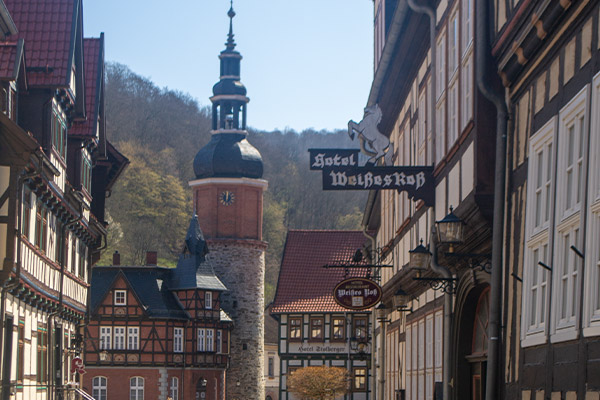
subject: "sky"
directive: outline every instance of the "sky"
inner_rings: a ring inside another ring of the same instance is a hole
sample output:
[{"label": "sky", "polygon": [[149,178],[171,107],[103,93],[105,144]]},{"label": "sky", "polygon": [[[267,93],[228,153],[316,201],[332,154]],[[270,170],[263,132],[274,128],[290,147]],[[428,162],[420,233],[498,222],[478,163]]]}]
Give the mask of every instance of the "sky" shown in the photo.
[{"label": "sky", "polygon": [[[299,132],[306,129],[325,130],[346,129],[348,120],[361,121],[373,77],[373,0],[234,0],[233,30],[238,51],[242,54],[241,81],[248,89],[248,126],[265,131],[292,129]],[[97,37],[104,31],[105,39],[106,61],[125,64],[134,72],[153,81],[157,86],[190,94],[202,106],[209,106],[212,87],[219,79],[219,54],[225,47],[229,25],[229,0],[83,0],[84,37]]]}]

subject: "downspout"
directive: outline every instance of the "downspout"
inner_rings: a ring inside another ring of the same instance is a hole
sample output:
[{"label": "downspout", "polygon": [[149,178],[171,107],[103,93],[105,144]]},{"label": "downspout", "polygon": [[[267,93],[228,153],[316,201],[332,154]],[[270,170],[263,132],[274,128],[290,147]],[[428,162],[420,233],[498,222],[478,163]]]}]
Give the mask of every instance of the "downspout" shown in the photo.
[{"label": "downspout", "polygon": [[[373,381],[373,386],[372,384],[373,392],[373,398],[378,398],[379,393],[381,390],[381,397],[384,392],[379,388],[384,384],[377,385],[378,380],[376,364],[376,352],[372,350],[374,350],[375,344],[374,340],[375,336],[375,332],[376,320],[375,310],[373,309],[371,313],[371,322],[370,326],[373,331],[372,333],[369,332],[372,341],[371,354],[371,366],[370,370]],[[363,220],[363,227],[362,232],[365,237],[370,241],[371,245],[372,252],[376,250],[376,236],[371,235],[367,232],[368,218]],[[380,270],[376,270],[376,274],[380,274]],[[383,378],[379,378],[380,383]],[[369,209],[369,216],[371,211]]]},{"label": "downspout", "polygon": [[490,2],[486,0],[476,2],[476,68],[475,72],[478,87],[484,97],[494,104],[497,113],[495,168],[492,250],[492,264],[490,298],[490,308],[488,332],[488,351],[486,389],[486,400],[494,400],[500,398],[499,393],[500,389],[499,384],[499,366],[500,362],[499,353],[502,289],[503,259],[502,254],[503,248],[504,214],[506,168],[506,152],[508,111],[503,93],[499,90],[491,87],[488,73],[492,66],[490,43],[491,30],[494,25],[490,17]]},{"label": "downspout", "polygon": [[[432,145],[431,154],[435,156],[436,134],[436,114],[435,109],[437,93],[437,81],[436,72],[437,68],[436,35],[436,25],[437,21],[436,14],[436,9],[426,5],[420,4],[416,4],[415,0],[408,0],[409,7],[415,12],[427,14],[430,20],[430,55],[431,59],[430,68],[430,79],[431,89],[429,99],[430,123],[432,135]],[[433,163],[433,159],[429,161]]]},{"label": "downspout", "polygon": [[[452,309],[452,298],[453,294],[445,292],[444,297],[443,335],[443,400],[450,400],[451,373],[451,338],[452,340],[451,332],[452,320],[453,316]],[[437,249],[438,245],[435,224],[432,228],[430,236],[430,242],[432,247],[431,267],[434,272],[446,279],[452,279],[452,274],[448,268],[438,264],[438,255]]]}]

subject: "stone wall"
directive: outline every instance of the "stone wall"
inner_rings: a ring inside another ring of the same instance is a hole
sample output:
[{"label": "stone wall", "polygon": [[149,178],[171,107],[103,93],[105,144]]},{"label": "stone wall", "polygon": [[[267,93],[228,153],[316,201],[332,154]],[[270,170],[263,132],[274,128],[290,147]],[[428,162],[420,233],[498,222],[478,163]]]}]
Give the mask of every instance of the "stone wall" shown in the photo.
[{"label": "stone wall", "polygon": [[208,244],[210,251],[207,257],[212,263],[218,276],[230,291],[221,294],[221,307],[234,321],[234,328],[231,335],[230,346],[231,360],[227,375],[226,398],[230,400],[255,400],[264,399],[264,378],[263,374],[264,360],[264,281],[265,263],[264,252],[266,248],[266,242],[251,240],[218,239],[209,239]]}]

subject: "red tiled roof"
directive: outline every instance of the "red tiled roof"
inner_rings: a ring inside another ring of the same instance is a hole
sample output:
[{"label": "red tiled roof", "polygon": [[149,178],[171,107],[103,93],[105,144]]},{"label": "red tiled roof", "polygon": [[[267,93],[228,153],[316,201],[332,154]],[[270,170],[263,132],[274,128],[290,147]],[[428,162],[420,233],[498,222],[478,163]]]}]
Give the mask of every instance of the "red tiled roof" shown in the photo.
[{"label": "red tiled roof", "polygon": [[80,121],[74,122],[72,126],[69,130],[69,135],[87,135],[96,136],[96,123],[98,114],[100,82],[102,78],[102,71],[100,67],[104,60],[102,59],[103,47],[103,36],[100,38],[88,38],[84,39],[84,67],[85,85],[86,103],[87,117],[85,121]]},{"label": "red tiled roof", "polygon": [[16,62],[18,50],[17,47],[17,43],[0,43],[0,79],[7,80],[12,80],[16,79],[16,74],[17,66]]},{"label": "red tiled roof", "polygon": [[[333,298],[333,288],[344,279],[344,268],[323,268],[324,265],[348,263],[356,251],[366,242],[366,238],[361,231],[305,230],[289,230],[287,237],[279,277],[276,295],[272,307],[272,313],[327,312],[338,312],[349,311],[337,304]],[[351,269],[349,277],[365,276],[366,269]]]},{"label": "red tiled roof", "polygon": [[[28,78],[30,86],[64,86],[68,85],[70,53],[74,45],[74,9],[79,0],[54,0],[50,1],[32,0],[4,0],[18,30],[17,38],[25,38],[26,57],[29,69]],[[48,72],[44,71],[35,71],[36,68],[48,68]]]}]

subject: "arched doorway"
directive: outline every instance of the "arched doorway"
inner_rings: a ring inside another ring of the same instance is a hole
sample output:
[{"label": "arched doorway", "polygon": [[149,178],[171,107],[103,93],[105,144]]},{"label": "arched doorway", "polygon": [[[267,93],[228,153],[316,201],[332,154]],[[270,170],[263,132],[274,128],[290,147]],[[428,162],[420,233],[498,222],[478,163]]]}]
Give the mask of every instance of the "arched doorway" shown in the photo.
[{"label": "arched doorway", "polygon": [[465,279],[459,287],[456,300],[456,323],[454,333],[454,340],[456,352],[453,356],[456,369],[454,372],[455,376],[455,384],[453,392],[453,399],[468,399],[479,400],[484,398],[485,390],[487,359],[487,328],[489,321],[489,284],[480,281],[467,280]]},{"label": "arched doorway", "polygon": [[480,400],[484,398],[485,394],[486,369],[487,363],[488,334],[489,314],[489,295],[490,291],[488,286],[481,294],[478,300],[473,322],[473,334],[471,344],[471,353],[465,356],[470,365],[471,383],[471,399],[476,400]]}]

